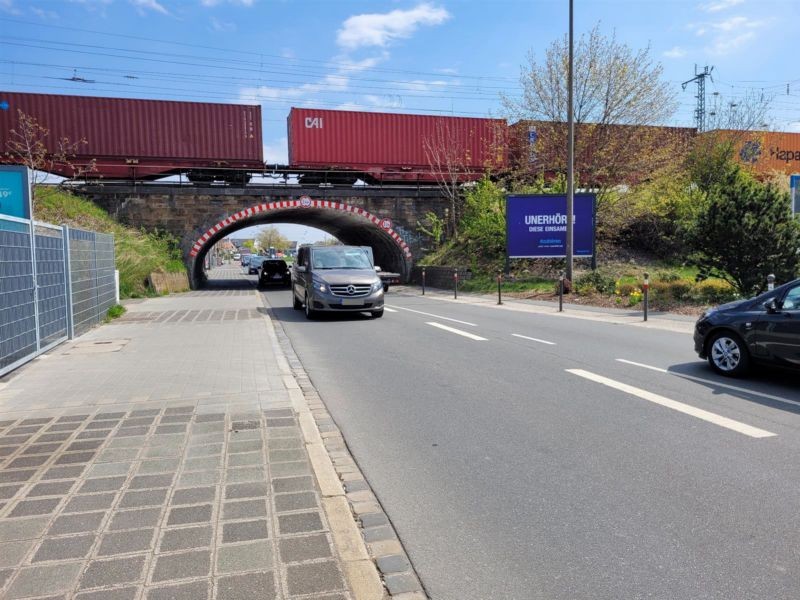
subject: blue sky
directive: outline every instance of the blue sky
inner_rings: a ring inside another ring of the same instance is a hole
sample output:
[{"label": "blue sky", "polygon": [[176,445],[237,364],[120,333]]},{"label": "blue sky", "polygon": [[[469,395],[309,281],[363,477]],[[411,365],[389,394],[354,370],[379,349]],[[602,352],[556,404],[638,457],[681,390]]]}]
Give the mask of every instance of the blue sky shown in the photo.
[{"label": "blue sky", "polygon": [[[298,106],[503,117],[499,93],[518,96],[520,67],[529,51],[541,57],[549,43],[567,30],[567,0],[396,0],[0,0],[0,90],[224,102],[260,103],[263,108],[265,158],[271,162],[286,162],[286,117],[290,106]],[[692,77],[695,65],[713,65],[715,82],[707,90],[728,102],[751,92],[774,95],[771,118],[777,129],[800,131],[800,71],[793,36],[800,18],[800,0],[575,0],[576,36],[600,22],[602,30],[634,48],[650,46],[653,58],[664,65],[664,79],[673,86],[680,106],[672,122],[690,126],[694,107],[694,87],[682,92],[680,83]],[[90,81],[67,81],[74,77]]]}]

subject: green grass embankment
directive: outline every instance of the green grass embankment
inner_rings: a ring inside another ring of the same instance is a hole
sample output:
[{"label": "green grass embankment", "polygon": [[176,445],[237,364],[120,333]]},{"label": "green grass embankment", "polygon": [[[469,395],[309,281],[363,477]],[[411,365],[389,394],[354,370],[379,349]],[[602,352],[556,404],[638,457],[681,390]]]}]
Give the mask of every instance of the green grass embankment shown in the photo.
[{"label": "green grass embankment", "polygon": [[104,210],[89,200],[57,188],[40,186],[36,188],[34,211],[37,220],[59,225],[64,224],[72,227],[114,235],[117,267],[120,273],[120,294],[122,298],[140,297],[153,294],[147,284],[147,276],[154,271],[173,272],[182,272],[186,270],[176,240],[167,234],[146,232],[123,225],[115,220]]}]

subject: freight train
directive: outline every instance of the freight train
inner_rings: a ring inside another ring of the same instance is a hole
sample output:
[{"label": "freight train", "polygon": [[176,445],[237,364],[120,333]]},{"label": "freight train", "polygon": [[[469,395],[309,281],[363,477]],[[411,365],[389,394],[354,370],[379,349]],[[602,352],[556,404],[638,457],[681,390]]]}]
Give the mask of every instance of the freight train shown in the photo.
[{"label": "freight train", "polygon": [[[109,180],[153,180],[180,174],[197,183],[222,182],[245,185],[254,173],[298,178],[302,184],[395,184],[432,185],[443,177],[453,182],[476,181],[488,172],[499,173],[521,168],[547,176],[564,170],[565,124],[522,121],[508,125],[503,119],[473,118],[292,108],[287,119],[289,165],[264,165],[260,106],[21,93],[0,91],[0,163],[20,162],[9,150],[8,143],[21,131],[20,113],[33,118],[49,135],[40,136],[48,154],[47,170],[59,176]],[[635,162],[643,153],[668,147],[679,153],[685,151],[697,130],[690,128],[626,126],[600,127],[585,123],[576,129],[576,171],[589,175],[583,165],[600,163],[618,167],[591,174],[591,178],[632,182],[642,175]],[[740,160],[762,172],[777,170],[787,173],[800,172],[800,134],[754,132],[741,141]],[[73,155],[62,161],[58,158],[59,141],[65,138],[77,144]],[[594,161],[595,148],[611,149],[608,160]],[[664,160],[676,160],[677,156],[664,155]]]}]

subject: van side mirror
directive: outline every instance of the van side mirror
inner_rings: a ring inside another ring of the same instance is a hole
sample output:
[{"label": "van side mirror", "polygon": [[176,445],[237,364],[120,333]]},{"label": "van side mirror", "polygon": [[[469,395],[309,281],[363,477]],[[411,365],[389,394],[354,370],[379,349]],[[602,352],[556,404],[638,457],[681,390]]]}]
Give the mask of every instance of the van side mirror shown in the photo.
[{"label": "van side mirror", "polygon": [[381,272],[381,267],[379,266],[375,266],[374,269],[377,272]]},{"label": "van side mirror", "polygon": [[297,273],[306,273],[307,269],[306,270],[306,266],[302,265],[297,265],[295,268]]},{"label": "van side mirror", "polygon": [[774,314],[779,311],[779,307],[777,301],[773,298],[764,304],[764,308],[766,309],[769,314]]}]

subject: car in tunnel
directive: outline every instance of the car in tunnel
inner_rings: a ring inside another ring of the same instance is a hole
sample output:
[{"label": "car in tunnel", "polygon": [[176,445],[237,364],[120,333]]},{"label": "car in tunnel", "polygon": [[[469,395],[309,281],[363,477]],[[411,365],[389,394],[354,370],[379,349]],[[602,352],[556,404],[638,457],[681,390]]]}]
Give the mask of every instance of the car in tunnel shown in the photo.
[{"label": "car in tunnel", "polygon": [[248,274],[258,274],[263,262],[268,259],[267,257],[258,255],[252,255],[248,261],[247,270]]},{"label": "car in tunnel", "polygon": [[383,284],[364,249],[358,246],[347,246],[305,245],[300,247],[292,273],[291,280],[293,299],[293,308],[297,310],[304,309],[308,320],[315,318],[319,312],[370,312],[374,318],[382,318],[384,311],[384,293]]},{"label": "car in tunnel", "polygon": [[291,282],[291,277],[288,265],[283,259],[267,259],[262,262],[258,282],[258,288],[264,288],[271,284],[278,284],[288,286]]}]

